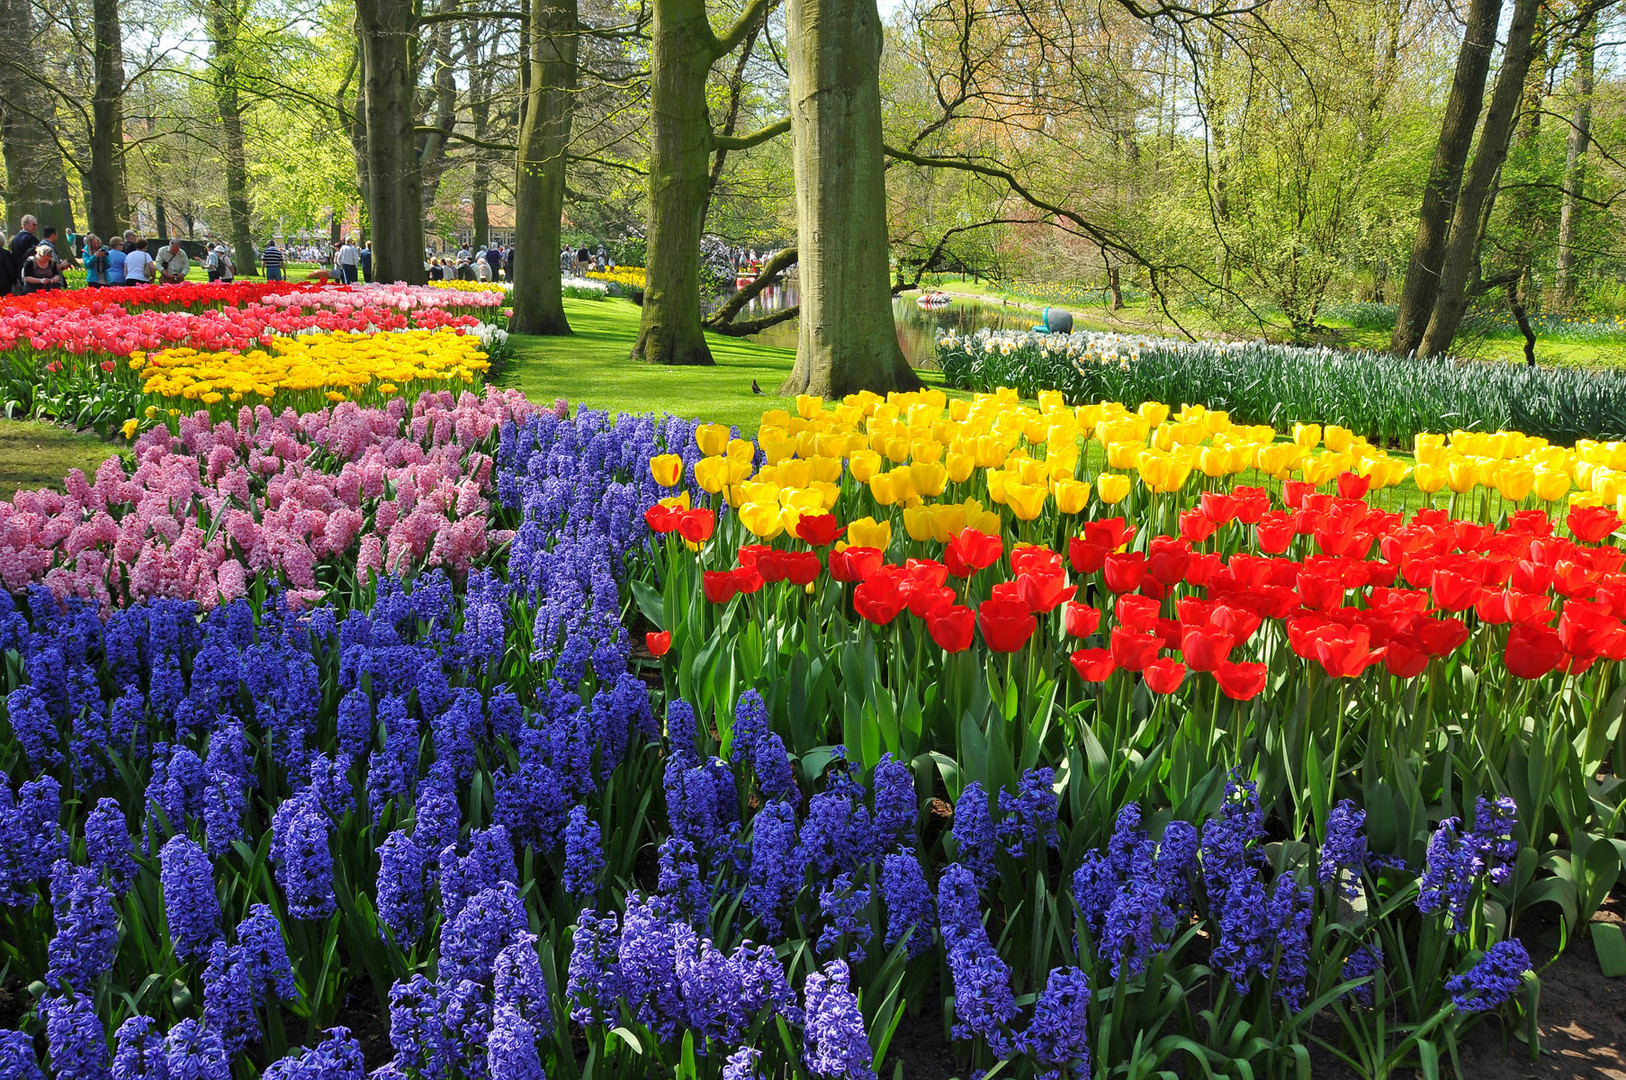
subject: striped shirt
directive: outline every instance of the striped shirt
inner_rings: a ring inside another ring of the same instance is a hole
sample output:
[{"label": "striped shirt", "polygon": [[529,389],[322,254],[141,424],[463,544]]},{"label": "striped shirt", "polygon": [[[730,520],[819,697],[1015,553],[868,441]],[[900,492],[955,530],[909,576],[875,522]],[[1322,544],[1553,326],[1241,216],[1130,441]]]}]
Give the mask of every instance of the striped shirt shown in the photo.
[{"label": "striped shirt", "polygon": [[263,249],[261,253],[261,262],[267,267],[278,267],[283,266],[284,258],[283,252],[273,244]]}]

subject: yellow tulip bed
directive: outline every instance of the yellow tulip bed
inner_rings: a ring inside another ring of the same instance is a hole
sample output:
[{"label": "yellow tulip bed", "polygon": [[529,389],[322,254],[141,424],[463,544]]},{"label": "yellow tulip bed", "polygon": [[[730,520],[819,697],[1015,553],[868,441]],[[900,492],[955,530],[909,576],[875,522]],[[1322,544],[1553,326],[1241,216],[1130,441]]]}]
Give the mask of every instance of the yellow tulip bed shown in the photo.
[{"label": "yellow tulip bed", "polygon": [[502,283],[455,280],[434,280],[427,283],[429,287],[467,293],[493,293],[500,294],[506,291]]},{"label": "yellow tulip bed", "polygon": [[276,338],[268,348],[242,352],[200,352],[186,347],[132,355],[128,365],[139,375],[144,393],[162,400],[153,412],[168,408],[172,416],[204,407],[222,416],[232,415],[241,404],[267,404],[275,408],[291,406],[301,411],[348,399],[373,405],[398,394],[413,395],[424,390],[458,388],[473,383],[491,367],[478,337],[449,328],[371,334],[341,333]]},{"label": "yellow tulip bed", "polygon": [[[1055,392],[1040,392],[1038,410],[1020,403],[1013,390],[950,401],[941,390],[893,396],[854,395],[828,409],[819,397],[797,397],[795,415],[781,408],[764,412],[759,438],[766,465],[755,470],[751,443],[732,438],[723,425],[701,425],[696,438],[704,457],[694,465],[695,484],[708,493],[723,493],[746,527],[761,540],[793,531],[799,515],[833,509],[847,475],[865,490],[875,514],[850,523],[849,542],[886,548],[895,507],[911,539],[942,541],[967,527],[998,534],[1001,506],[1019,523],[1034,522],[1050,511],[1066,516],[1084,513],[1091,502],[1144,512],[1194,481],[1203,490],[1224,490],[1240,479],[1327,485],[1347,472],[1363,479],[1368,493],[1391,492],[1409,477],[1430,504],[1443,491],[1459,512],[1490,513],[1559,502],[1626,507],[1626,443],[1585,441],[1570,449],[1515,432],[1417,434],[1414,464],[1337,425],[1295,424],[1290,431],[1233,423],[1223,411],[1148,402],[1133,410],[1109,401],[1069,408]],[[669,488],[682,482],[679,459],[670,454],[651,463],[656,480]]]},{"label": "yellow tulip bed", "polygon": [[646,271],[644,267],[622,266],[608,271],[589,271],[585,274],[587,278],[632,289],[643,290],[646,286]]}]

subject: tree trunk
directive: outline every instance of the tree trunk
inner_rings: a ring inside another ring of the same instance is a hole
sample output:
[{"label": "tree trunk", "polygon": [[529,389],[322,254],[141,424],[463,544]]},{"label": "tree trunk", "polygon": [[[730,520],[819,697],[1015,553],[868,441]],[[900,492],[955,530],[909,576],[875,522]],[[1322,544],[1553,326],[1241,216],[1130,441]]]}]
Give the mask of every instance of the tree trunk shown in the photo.
[{"label": "tree trunk", "polygon": [[1590,138],[1596,40],[1596,19],[1593,15],[1582,28],[1577,41],[1576,98],[1572,123],[1568,134],[1563,198],[1561,204],[1555,277],[1556,290],[1561,304],[1572,305],[1576,294],[1574,271],[1576,263],[1576,223],[1585,184],[1586,153]]},{"label": "tree trunk", "polygon": [[0,0],[0,37],[18,45],[9,62],[0,63],[0,150],[6,166],[5,197],[8,233],[16,231],[23,216],[33,214],[42,226],[53,225],[65,230],[73,227],[62,156],[49,132],[57,125],[53,98],[30,78],[26,67],[31,63],[29,50],[35,48],[36,36],[29,0]]},{"label": "tree trunk", "polygon": [[161,240],[167,238],[168,228],[167,211],[161,196],[155,195],[154,200],[155,223],[156,229],[156,238]]},{"label": "tree trunk", "polygon": [[1419,214],[1419,222],[1403,284],[1390,351],[1407,355],[1418,348],[1438,294],[1440,275],[1452,215],[1483,102],[1484,91],[1502,0],[1471,0],[1463,42],[1459,51],[1455,73]]},{"label": "tree trunk", "polygon": [[[471,120],[475,139],[486,140],[490,116],[490,81],[485,75],[479,44],[479,35],[476,29],[464,23],[464,57],[469,87]],[[471,214],[473,231],[473,243],[476,250],[489,246],[490,236],[489,213],[489,198],[491,163],[489,152],[485,147],[476,146],[473,153],[473,181]]]},{"label": "tree trunk", "polygon": [[91,107],[91,129],[89,133],[89,171],[84,180],[90,231],[108,239],[121,234],[129,218],[123,158],[124,125],[123,120],[124,76],[120,24],[117,0],[93,0],[93,44],[94,78]]},{"label": "tree trunk", "polygon": [[425,283],[422,192],[416,147],[414,92],[416,21],[411,0],[355,0],[363,54],[364,122],[366,127],[369,218],[373,238],[375,281]]},{"label": "tree trunk", "polygon": [[656,0],[653,6],[650,106],[652,130],[645,293],[639,335],[631,354],[635,360],[672,365],[709,365],[714,363],[701,326],[700,247],[709,196],[708,160],[712,144],[706,85],[716,46],[703,0]]},{"label": "tree trunk", "polygon": [[528,87],[516,161],[513,315],[508,327],[516,333],[554,335],[570,334],[571,330],[563,309],[559,261],[561,220],[565,188],[566,155],[570,137],[577,72],[578,0],[531,0],[528,41],[530,61]]},{"label": "tree trunk", "polygon": [[[430,126],[449,132],[456,121],[457,90],[451,40],[452,22],[444,21],[434,24],[431,39],[431,84],[434,112],[428,119]],[[435,207],[439,185],[448,165],[448,138],[437,130],[425,133],[419,157],[420,174],[423,185],[422,206],[431,211]],[[448,14],[454,8],[451,0],[444,0],[438,10]]]},{"label": "tree trunk", "polygon": [[209,11],[215,98],[224,137],[225,165],[225,182],[235,264],[238,272],[246,276],[255,273],[255,258],[251,235],[241,111],[237,90],[238,72],[236,53],[236,38],[241,24],[242,12],[233,0],[212,0]]},{"label": "tree trunk", "polygon": [[787,21],[789,88],[798,221],[801,316],[796,363],[779,393],[839,397],[861,390],[880,392],[917,389],[922,385],[902,354],[893,317],[889,281],[885,170],[879,86],[882,28],[875,0],[790,0]]},{"label": "tree trunk", "polygon": [[1109,287],[1111,294],[1111,310],[1116,311],[1121,310],[1124,305],[1121,284],[1121,272],[1119,266],[1113,265],[1108,268]]},{"label": "tree trunk", "polygon": [[1418,348],[1419,355],[1430,357],[1448,352],[1467,306],[1467,281],[1473,269],[1480,236],[1481,216],[1507,154],[1532,55],[1532,39],[1541,0],[1516,0],[1502,63],[1485,118],[1476,154],[1464,180],[1452,218],[1450,235],[1445,249],[1434,308]]}]

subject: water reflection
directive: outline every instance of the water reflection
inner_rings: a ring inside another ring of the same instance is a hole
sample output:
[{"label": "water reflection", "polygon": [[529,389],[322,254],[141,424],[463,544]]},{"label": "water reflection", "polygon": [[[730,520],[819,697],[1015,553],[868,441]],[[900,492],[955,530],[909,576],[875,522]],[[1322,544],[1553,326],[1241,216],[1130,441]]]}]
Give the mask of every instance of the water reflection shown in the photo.
[{"label": "water reflection", "polygon": [[[957,298],[946,308],[925,311],[915,304],[915,293],[893,298],[892,305],[900,347],[913,366],[933,367],[937,340],[945,331],[951,330],[958,334],[972,333],[985,327],[995,329],[1028,329],[1039,321],[1039,313],[1017,308]],[[763,317],[799,303],[799,295],[795,286],[782,284],[770,287],[746,305],[737,317],[741,321]],[[797,346],[798,320],[792,319],[751,336],[750,340],[769,345],[792,349]]]}]

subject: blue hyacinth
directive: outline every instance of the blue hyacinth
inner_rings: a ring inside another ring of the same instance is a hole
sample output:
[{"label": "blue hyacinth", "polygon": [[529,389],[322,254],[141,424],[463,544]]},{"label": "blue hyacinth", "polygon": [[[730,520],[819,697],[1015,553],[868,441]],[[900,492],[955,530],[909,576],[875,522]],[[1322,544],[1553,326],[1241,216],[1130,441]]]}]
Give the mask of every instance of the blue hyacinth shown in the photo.
[{"label": "blue hyacinth", "polygon": [[1091,997],[1085,973],[1077,968],[1056,968],[1050,972],[1044,989],[1038,997],[1033,1017],[1021,1038],[1021,1050],[1033,1060],[1039,1080],[1059,1080],[1065,1071],[1077,1077],[1088,1077],[1090,1073],[1089,1022],[1088,1009]]},{"label": "blue hyacinth", "polygon": [[219,936],[220,908],[215,892],[210,864],[201,849],[185,835],[177,835],[166,843],[160,855],[160,878],[170,938],[177,958],[188,959],[206,956],[210,945]]},{"label": "blue hyacinth", "polygon": [[1480,961],[1469,970],[1448,980],[1445,987],[1459,1010],[1467,1012],[1485,1012],[1494,1010],[1511,1000],[1523,989],[1523,977],[1532,967],[1527,951],[1516,938],[1492,944]]},{"label": "blue hyacinth", "polygon": [[314,791],[308,789],[284,802],[273,817],[273,838],[269,855],[275,867],[277,881],[287,895],[289,915],[301,919],[324,919],[337,908],[333,892],[333,858],[330,847],[331,820],[324,814]]},{"label": "blue hyacinth", "polygon": [[46,982],[54,987],[64,983],[83,993],[90,993],[95,982],[112,969],[118,947],[118,922],[110,891],[98,883],[95,871],[60,860],[53,867],[51,877],[51,900],[56,931],[49,943]]},{"label": "blue hyacinth", "polygon": [[1350,800],[1342,800],[1334,806],[1328,817],[1326,839],[1322,846],[1317,864],[1317,880],[1323,886],[1336,882],[1339,890],[1346,898],[1353,899],[1361,892],[1360,878],[1366,863],[1367,845],[1364,833],[1365,812],[1356,809]]},{"label": "blue hyacinth", "polygon": [[931,949],[933,932],[936,921],[933,896],[917,858],[913,853],[900,851],[884,856],[880,882],[887,919],[884,943],[890,949],[908,934],[907,954],[913,960]]},{"label": "blue hyacinth", "polygon": [[562,885],[567,895],[577,900],[590,899],[596,892],[605,869],[605,862],[599,825],[589,819],[586,806],[578,805],[572,809],[565,834],[565,860],[562,878]]},{"label": "blue hyacinth", "polygon": [[[33,1039],[23,1032],[12,1029],[0,1029],[0,1075],[12,1080],[45,1080],[44,1072],[40,1069],[33,1048]],[[116,1080],[126,1080],[121,1076]]]},{"label": "blue hyacinth", "polygon": [[875,1076],[871,1052],[857,1000],[849,987],[848,967],[842,960],[831,960],[820,970],[810,973],[804,986],[806,1026],[806,1044],[804,1059],[811,1073],[828,1080],[874,1080]]},{"label": "blue hyacinth", "polygon": [[109,1056],[104,1030],[91,997],[70,993],[65,996],[48,996],[40,1003],[40,1011],[44,1015],[49,1057],[53,1073],[58,1077],[76,1080],[107,1080],[111,1075]]},{"label": "blue hyacinth", "polygon": [[744,909],[759,921],[770,940],[780,939],[783,931],[783,913],[790,907],[803,886],[804,875],[794,809],[786,802],[774,801],[762,808],[753,820],[748,879],[742,898]]},{"label": "blue hyacinth", "polygon": [[367,1075],[360,1045],[345,1027],[334,1027],[325,1032],[326,1038],[313,1048],[298,1050],[275,1062],[263,1073],[265,1080],[365,1080]]},{"label": "blue hyacinth", "polygon": [[868,912],[872,891],[868,885],[855,884],[849,874],[840,874],[819,893],[819,907],[827,922],[816,943],[817,954],[824,956],[833,955],[844,940],[850,942],[846,952],[840,956],[852,964],[861,963],[865,957],[865,947],[873,935]]},{"label": "blue hyacinth", "polygon": [[156,1021],[148,1016],[137,1014],[126,1019],[120,1026],[115,1036],[116,1046],[113,1058],[112,1073],[114,1080],[167,1080],[168,1072],[167,1055],[162,1034],[158,1031]]}]

